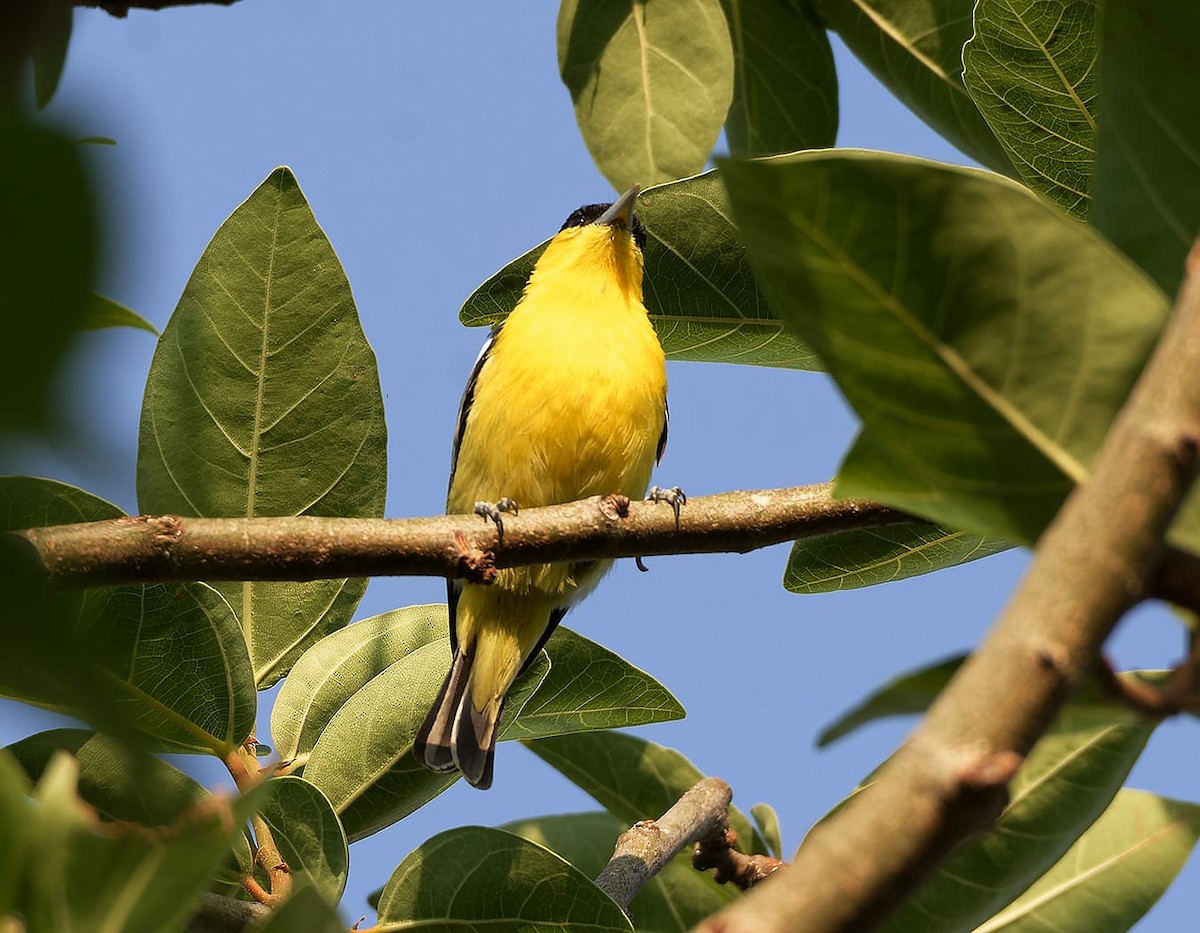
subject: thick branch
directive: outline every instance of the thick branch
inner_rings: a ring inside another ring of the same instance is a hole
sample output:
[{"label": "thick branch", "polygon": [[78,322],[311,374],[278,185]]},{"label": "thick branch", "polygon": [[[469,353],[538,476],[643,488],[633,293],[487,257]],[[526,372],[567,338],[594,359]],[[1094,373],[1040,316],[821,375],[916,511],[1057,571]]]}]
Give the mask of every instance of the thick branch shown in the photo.
[{"label": "thick branch", "polygon": [[883,920],[926,878],[941,857],[970,834],[990,824],[1003,806],[1007,780],[1085,673],[1096,664],[1104,640],[1123,613],[1150,589],[1163,552],[1163,535],[1195,477],[1200,430],[1200,246],[1199,242],[1188,259],[1188,272],[1173,315],[1152,358],[1097,455],[1088,480],[1074,491],[1039,543],[1032,566],[987,639],[938,698],[909,742],[884,766],[875,782],[809,835],[790,868],[698,927],[704,933],[864,931]]},{"label": "thick branch", "polygon": [[472,514],[413,519],[374,519],[303,517],[216,519],[134,516],[100,522],[31,529],[16,533],[34,546],[37,560],[53,583],[88,586],[127,582],[206,580],[293,580],[392,575],[481,576],[489,568],[552,561],[749,550],[809,536],[916,520],[908,515],[871,502],[832,499],[829,484],[752,492],[734,492],[688,500],[677,525],[670,505],[627,501],[621,497],[597,497],[505,516],[502,544],[495,526]]},{"label": "thick branch", "polygon": [[693,786],[659,819],[638,822],[619,837],[613,856],[596,880],[596,884],[625,910],[644,884],[653,877],[676,855],[692,844],[716,833],[723,833],[727,825],[732,792],[728,784],[719,778],[705,778]]}]

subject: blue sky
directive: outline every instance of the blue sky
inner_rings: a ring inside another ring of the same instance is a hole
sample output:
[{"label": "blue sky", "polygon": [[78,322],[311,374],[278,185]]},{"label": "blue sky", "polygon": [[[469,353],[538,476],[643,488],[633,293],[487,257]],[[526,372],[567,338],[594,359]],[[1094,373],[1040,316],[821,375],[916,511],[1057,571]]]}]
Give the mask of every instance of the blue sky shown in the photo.
[{"label": "blue sky", "polygon": [[[492,272],[550,234],[577,205],[613,196],[583,146],[555,62],[555,5],[323,3],[312,0],[245,0],[230,7],[201,7],[117,18],[79,10],[63,83],[48,115],[71,123],[76,134],[110,136],[118,147],[89,147],[89,158],[108,190],[107,262],[100,290],[163,326],[208,238],[230,212],[279,164],[290,164],[346,269],[366,333],[378,355],[390,433],[388,516],[435,514],[443,508],[451,432],[461,388],[485,334],[456,322],[461,301]],[[1026,556],[1013,552],[933,576],[831,596],[793,597],[780,586],[787,548],[753,553],[652,559],[646,575],[624,561],[566,623],[652,673],[684,703],[689,718],[636,731],[681,751],[706,772],[728,779],[742,808],[764,800],[777,808],[789,854],[812,824],[911,730],[911,720],[874,724],[820,753],[812,742],[822,727],[882,681],[977,643],[1025,566]],[[856,424],[826,376],[748,367],[673,362],[669,367],[672,439],[655,481],[683,487],[690,495],[825,481],[833,475]],[[87,335],[65,393],[83,437],[68,447],[24,450],[20,470],[72,482],[135,512],[134,469],[139,409],[154,339],[144,332],[116,331]],[[343,915],[352,922],[369,911],[364,899],[415,845],[450,826],[594,808],[588,798],[524,749],[509,742],[498,750],[495,788],[483,794],[460,783],[417,814],[355,847]],[[839,46],[841,145],[892,150],[956,162],[967,161],[895,101]],[[1130,784],[1172,796],[1195,798],[1195,720],[1161,726]],[[1175,660],[1181,643],[1176,626],[1160,611],[1140,610],[1125,621],[1111,648],[1121,666],[1163,667]],[[441,580],[373,580],[356,617],[445,597]],[[1140,930],[1178,931],[1194,913],[1200,872],[1195,858]],[[44,726],[46,717],[6,703],[0,733],[5,742]],[[229,783],[219,765],[190,762],[208,785]]]}]

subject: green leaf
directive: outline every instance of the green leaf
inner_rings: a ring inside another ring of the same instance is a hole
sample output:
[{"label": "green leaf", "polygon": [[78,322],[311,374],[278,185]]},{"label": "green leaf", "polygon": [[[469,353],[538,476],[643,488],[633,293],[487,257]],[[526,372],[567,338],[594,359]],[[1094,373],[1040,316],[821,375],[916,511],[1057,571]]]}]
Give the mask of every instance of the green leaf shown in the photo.
[{"label": "green leaf", "polygon": [[793,543],[784,575],[783,586],[792,593],[809,594],[833,592],[905,579],[969,562],[1007,550],[1012,546],[1004,542],[922,522],[915,522],[819,535],[798,540]]},{"label": "green leaf", "polygon": [[626,727],[683,718],[686,710],[666,688],[652,677],[596,643],[564,627],[559,627],[546,645],[551,664],[549,673],[503,734],[506,739],[527,739],[574,732]]},{"label": "green leaf", "polygon": [[856,57],[913,112],[969,157],[1002,173],[1015,174],[1004,151],[970,97],[962,81],[962,48],[971,37],[973,0],[860,0],[851,4],[840,0],[814,0],[814,6],[830,28],[837,32]]},{"label": "green leaf", "polygon": [[835,143],[838,123],[838,86],[832,50],[826,31],[805,8],[789,0],[721,0],[733,44],[735,74],[733,96],[725,127],[731,154],[738,156],[759,156],[804,149],[832,147]]},{"label": "green leaf", "polygon": [[126,933],[157,933],[165,929],[181,929],[195,902],[256,805],[264,799],[263,788],[230,802],[214,797],[182,818],[164,834],[114,827],[103,833],[97,832],[92,814],[76,795],[76,764],[64,753],[52,759],[35,791],[37,830],[26,868],[26,896],[23,908],[29,931],[53,930],[57,933],[110,930]]},{"label": "green leaf", "polygon": [[594,885],[588,877],[549,850],[502,830],[479,827],[465,827],[438,834],[413,851],[397,868],[383,890],[379,903],[379,921],[387,929],[418,927],[431,933],[469,928],[485,924],[489,930],[512,931],[549,930],[584,933],[632,931],[632,926],[615,902]]},{"label": "green leaf", "polygon": [[1109,807],[1058,863],[1016,900],[976,929],[975,933],[1036,933],[1085,927],[1091,933],[1125,933],[1158,901],[1185,863],[1200,836],[1200,805],[1167,799],[1144,791],[1121,789]]},{"label": "green leaf", "polygon": [[288,775],[272,779],[273,795],[261,808],[260,815],[270,828],[284,859],[293,871],[303,871],[327,903],[335,904],[340,900],[348,874],[349,856],[346,835],[329,801],[317,787],[302,778]]},{"label": "green leaf", "polygon": [[63,137],[45,128],[26,125],[11,114],[0,115],[0,194],[5,228],[20,234],[7,236],[0,254],[0,292],[5,300],[5,336],[0,362],[0,434],[16,429],[42,429],[55,423],[52,394],[59,363],[86,308],[96,262],[95,229],[97,224],[88,183],[78,149]]},{"label": "green leaf", "polygon": [[[624,733],[599,731],[542,738],[525,742],[527,747],[595,799],[618,819],[627,824],[660,817],[705,775],[679,752]],[[742,852],[768,854],[768,845],[744,814],[730,806],[730,826],[737,833]]]},{"label": "green leaf", "polygon": [[841,151],[722,166],[750,254],[781,315],[813,344],[864,423],[862,435],[839,472],[837,494],[872,498],[964,531],[1026,544],[1035,540],[1086,467],[1146,359],[1168,311],[1166,297],[1101,238],[1016,184],[987,173],[889,154]]},{"label": "green leaf", "polygon": [[[303,776],[325,794],[339,816],[351,843],[407,816],[449,787],[458,777],[457,773],[436,773],[422,766],[412,754],[413,741],[440,687],[450,662],[449,637],[443,635],[392,663],[354,692],[330,719],[311,752]],[[542,653],[511,689],[505,703],[505,718],[510,724],[546,675],[550,663]],[[502,724],[501,740],[508,727]]]},{"label": "green leaf", "polygon": [[693,0],[664,4],[648,4],[641,0],[563,0],[559,11],[557,31],[559,70],[572,98],[581,135],[601,172],[621,192],[633,184],[650,185],[694,174],[705,166],[729,109],[733,88],[733,55],[728,28],[718,0]]},{"label": "green leaf", "polygon": [[126,306],[106,297],[93,293],[89,297],[83,316],[77,326],[81,329],[100,329],[114,327],[130,327],[158,334],[157,329],[148,321]]},{"label": "green leaf", "polygon": [[924,712],[948,682],[967,656],[957,655],[943,661],[896,677],[881,687],[823,730],[817,740],[818,747],[824,747],[869,722],[889,716],[914,714]]},{"label": "green leaf", "polygon": [[298,885],[290,897],[281,905],[272,909],[267,917],[253,926],[253,933],[346,933],[347,928],[334,909],[312,885]]},{"label": "green leaf", "polygon": [[1010,802],[992,829],[968,840],[943,861],[930,879],[911,897],[883,928],[888,933],[943,933],[972,929],[1009,903],[1056,862],[1111,803],[1157,724],[1116,706],[1067,706],[1049,732],[1039,741],[1010,785]]},{"label": "green leaf", "polygon": [[[712,172],[645,191],[638,200],[637,215],[647,230],[645,304],[668,358],[678,360],[733,362],[808,370],[824,368],[812,350],[789,332],[768,304],[746,257],[721,180]],[[518,302],[536,261],[545,247],[543,243],[507,265],[470,295],[460,311],[460,320],[469,326],[500,323]]]},{"label": "green leaf", "polygon": [[[157,346],[148,378],[141,419],[137,481],[139,506],[144,512],[204,516],[382,516],[386,484],[385,425],[375,357],[363,334],[343,269],[288,168],[276,169],[221,226],[202,255]],[[239,615],[260,690],[280,679],[309,644],[347,623],[368,581],[360,579],[290,583],[221,583],[219,587]]]},{"label": "green leaf", "polygon": [[766,843],[769,854],[777,858],[782,858],[782,842],[778,815],[774,808],[765,803],[759,803],[751,807],[751,815],[763,838]]},{"label": "green leaf", "polygon": [[974,11],[975,33],[963,50],[963,80],[970,94],[1025,183],[1076,216],[1086,218],[1095,145],[1098,84],[1097,0],[1069,0],[1051,5],[1020,0],[979,0]]},{"label": "green leaf", "polygon": [[32,54],[36,103],[39,108],[46,108],[57,89],[65,62],[72,29],[73,4],[62,0],[42,0],[35,5],[36,31]]},{"label": "green leaf", "polygon": [[[222,754],[242,742],[253,728],[257,703],[249,661],[237,621],[219,593],[204,584],[152,584],[97,588],[50,602],[50,618],[33,612],[16,629],[20,634],[0,664],[0,694],[75,715],[101,725],[133,729],[176,751]],[[0,479],[0,530],[112,518],[123,514],[114,506],[77,488],[49,480],[9,477]]]},{"label": "green leaf", "polygon": [[0,923],[8,923],[17,906],[22,867],[26,860],[26,851],[34,828],[26,797],[30,784],[9,751],[0,751]]},{"label": "green leaf", "polygon": [[1200,65],[1200,7],[1191,3],[1142,3],[1129,0],[1107,0],[1103,3],[1100,72],[1102,118],[1097,150],[1090,221],[1141,266],[1170,295],[1175,295],[1182,278],[1185,258],[1200,227],[1200,187],[1195,184],[1200,143],[1200,97],[1192,92]]},{"label": "green leaf", "polygon": [[[708,873],[698,871],[691,865],[689,852],[684,852],[666,864],[662,870],[644,885],[629,905],[639,931],[658,933],[686,933],[706,918],[735,900],[740,893],[734,885],[718,885]],[[596,878],[608,863],[618,836],[629,827],[609,813],[603,811],[541,817],[507,824],[501,828],[555,852],[590,878]]]}]

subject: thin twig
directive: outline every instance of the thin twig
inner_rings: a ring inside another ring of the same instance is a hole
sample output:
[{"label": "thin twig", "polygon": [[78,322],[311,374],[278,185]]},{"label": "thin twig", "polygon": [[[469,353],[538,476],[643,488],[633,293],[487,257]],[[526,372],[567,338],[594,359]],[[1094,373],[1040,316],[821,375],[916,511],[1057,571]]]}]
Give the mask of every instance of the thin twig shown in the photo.
[{"label": "thin twig", "polygon": [[[250,817],[256,845],[254,860],[267,874],[269,881],[269,890],[264,890],[250,874],[242,879],[243,886],[259,902],[268,907],[280,906],[292,893],[292,883],[291,869],[282,856],[269,826],[258,812]],[[244,745],[227,754],[223,760],[240,791],[245,793],[265,777],[259,766],[255,752],[255,741],[252,736]]]},{"label": "thin twig", "polygon": [[943,691],[910,741],[885,764],[872,784],[809,834],[789,869],[699,926],[700,933],[773,933],[801,929],[809,933],[869,930],[884,919],[931,873],[940,858],[970,834],[991,824],[1004,806],[1007,780],[1076,686],[1096,664],[1103,643],[1120,617],[1152,588],[1164,550],[1164,534],[1195,478],[1200,444],[1200,250],[1198,241],[1188,260],[1187,274],[1172,316],[1154,354],[1096,456],[1088,479],[1076,488],[1039,542],[1034,562],[990,634]]},{"label": "thin twig", "polygon": [[843,531],[920,520],[870,501],[832,499],[830,484],[723,494],[691,499],[682,511],[677,529],[673,509],[658,503],[634,502],[619,496],[595,497],[568,504],[522,510],[506,519],[502,548],[494,525],[471,514],[408,519],[294,517],[206,519],[171,516],[136,516],[83,524],[48,526],[13,533],[31,544],[50,581],[60,585],[91,586],[128,582],[207,580],[303,580],[357,576],[424,575],[485,579],[490,568],[554,561],[749,550],[792,540]]}]

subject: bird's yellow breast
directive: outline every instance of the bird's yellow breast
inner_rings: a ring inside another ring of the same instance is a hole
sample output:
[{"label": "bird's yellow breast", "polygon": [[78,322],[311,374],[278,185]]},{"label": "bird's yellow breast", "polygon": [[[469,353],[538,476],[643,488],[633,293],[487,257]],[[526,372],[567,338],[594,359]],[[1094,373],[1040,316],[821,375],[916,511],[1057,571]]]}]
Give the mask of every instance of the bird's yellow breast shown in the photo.
[{"label": "bird's yellow breast", "polygon": [[448,499],[449,512],[470,512],[476,501],[494,501],[506,495],[525,507],[558,503],[597,494],[619,493],[640,498],[648,484],[664,422],[666,383],[664,355],[642,303],[640,254],[626,231],[599,226],[564,230],[549,245],[532,275],[524,297],[508,318],[478,376]]}]

